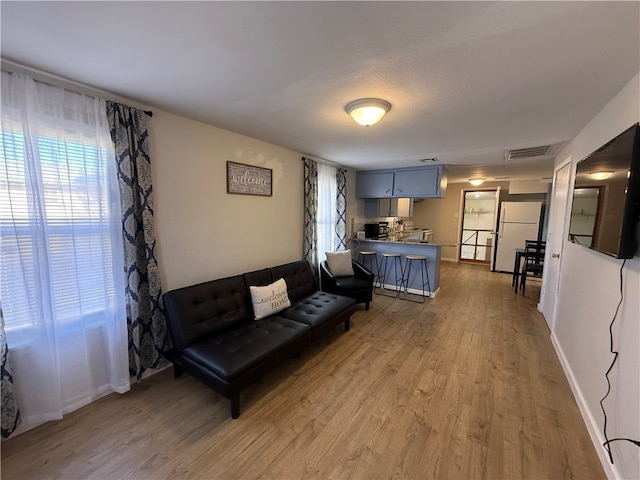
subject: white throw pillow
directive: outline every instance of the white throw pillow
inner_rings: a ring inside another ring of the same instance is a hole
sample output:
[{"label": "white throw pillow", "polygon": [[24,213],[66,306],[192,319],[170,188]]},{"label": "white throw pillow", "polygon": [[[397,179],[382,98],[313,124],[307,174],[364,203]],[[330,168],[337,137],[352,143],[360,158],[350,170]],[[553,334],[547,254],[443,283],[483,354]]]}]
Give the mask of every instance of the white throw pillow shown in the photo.
[{"label": "white throw pillow", "polygon": [[291,305],[287,292],[287,286],[285,280],[282,278],[271,284],[266,286],[249,286],[253,305],[255,320],[261,319],[285,309]]},{"label": "white throw pillow", "polygon": [[346,276],[354,276],[354,271],[352,265],[351,251],[349,250],[338,252],[325,252],[328,266],[332,275],[337,277]]}]

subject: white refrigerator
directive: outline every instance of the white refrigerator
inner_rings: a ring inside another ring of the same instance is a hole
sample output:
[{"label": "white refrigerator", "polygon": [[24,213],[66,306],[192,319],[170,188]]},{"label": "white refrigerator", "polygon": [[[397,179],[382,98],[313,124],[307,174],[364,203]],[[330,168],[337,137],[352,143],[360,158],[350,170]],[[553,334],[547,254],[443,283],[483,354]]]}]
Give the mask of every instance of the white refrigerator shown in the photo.
[{"label": "white refrigerator", "polygon": [[541,207],[541,202],[502,202],[501,204],[497,246],[494,268],[495,271],[507,272],[513,273],[515,258],[515,252],[516,248],[524,248],[525,240],[536,240],[538,237]]}]

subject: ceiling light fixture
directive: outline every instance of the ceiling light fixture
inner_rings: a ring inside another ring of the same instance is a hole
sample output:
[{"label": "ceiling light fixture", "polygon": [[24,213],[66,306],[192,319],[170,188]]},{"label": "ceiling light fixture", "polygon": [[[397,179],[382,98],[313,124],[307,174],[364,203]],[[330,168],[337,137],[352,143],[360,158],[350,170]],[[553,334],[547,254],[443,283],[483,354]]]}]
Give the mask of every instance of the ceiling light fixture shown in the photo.
[{"label": "ceiling light fixture", "polygon": [[468,181],[474,186],[478,186],[482,184],[485,180],[484,178],[473,178]]},{"label": "ceiling light fixture", "polygon": [[591,178],[595,180],[604,180],[609,178],[612,174],[612,172],[604,171],[600,172],[595,172],[590,174]]},{"label": "ceiling light fixture", "polygon": [[374,125],[379,122],[382,118],[391,108],[391,104],[385,100],[374,98],[366,98],[353,101],[347,104],[345,108],[346,112],[359,124],[363,126],[369,126]]}]

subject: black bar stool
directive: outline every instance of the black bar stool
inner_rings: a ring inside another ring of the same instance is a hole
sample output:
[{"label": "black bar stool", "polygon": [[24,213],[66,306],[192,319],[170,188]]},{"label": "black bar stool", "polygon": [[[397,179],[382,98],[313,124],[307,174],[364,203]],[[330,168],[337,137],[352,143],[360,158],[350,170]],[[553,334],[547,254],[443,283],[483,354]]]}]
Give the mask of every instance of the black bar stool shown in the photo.
[{"label": "black bar stool", "polygon": [[[386,296],[398,297],[401,285],[402,285],[402,268],[401,255],[398,253],[382,253],[381,271],[378,277],[379,285],[377,293]],[[393,263],[395,290],[395,295],[390,295],[380,292],[383,290],[389,290],[384,287],[389,267],[388,263],[390,258]],[[398,266],[400,269],[401,276],[398,278]]]},{"label": "black bar stool", "polygon": [[[431,297],[431,291],[427,261],[427,257],[420,255],[407,255],[404,270],[403,268],[401,287],[398,297],[404,300],[412,301],[418,303],[425,303],[427,297]],[[409,280],[410,278],[411,266],[413,262],[419,262],[418,267],[420,271],[421,277],[422,295],[420,296],[421,300],[415,300],[409,297],[404,298],[400,296],[400,292],[406,295],[411,295],[408,291]],[[425,274],[426,276],[426,283],[425,280]]]},{"label": "black bar stool", "polygon": [[[366,262],[368,261],[369,265],[369,269],[374,275],[374,279],[378,278],[380,272],[380,268],[376,251],[359,251],[358,258],[358,263],[366,267],[367,266]],[[373,268],[375,263],[375,272]]]}]

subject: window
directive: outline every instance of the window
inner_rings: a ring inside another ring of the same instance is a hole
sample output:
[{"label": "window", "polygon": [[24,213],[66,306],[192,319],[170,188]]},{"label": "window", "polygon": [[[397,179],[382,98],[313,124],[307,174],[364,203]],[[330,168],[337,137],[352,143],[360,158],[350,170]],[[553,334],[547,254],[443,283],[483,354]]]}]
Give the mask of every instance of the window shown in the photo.
[{"label": "window", "polygon": [[87,96],[35,81],[30,77],[3,71],[0,85],[2,105],[0,131],[0,290],[8,347],[14,351],[12,357],[14,390],[25,429],[58,418],[112,391],[123,393],[129,389],[122,225],[119,188],[114,149],[108,125],[105,100]]},{"label": "window", "polygon": [[318,163],[318,195],[317,224],[318,244],[317,253],[320,261],[325,260],[325,252],[331,252],[335,251],[337,247],[336,224],[337,217],[336,198],[337,194],[336,168],[322,163]]},{"label": "window", "polygon": [[[81,314],[85,323],[100,322],[103,312],[115,310],[115,298],[112,262],[112,236],[110,196],[106,179],[107,155],[94,139],[80,138],[62,141],[39,135],[34,143],[39,159],[34,166],[24,160],[28,145],[22,132],[3,131],[0,140],[1,162],[0,181],[0,288],[9,346],[16,346],[28,341],[29,328],[43,313],[38,311],[41,297],[38,278],[44,275],[51,279],[50,288],[55,321],[59,328],[72,325]],[[34,183],[41,188],[40,192],[34,191]]]}]

